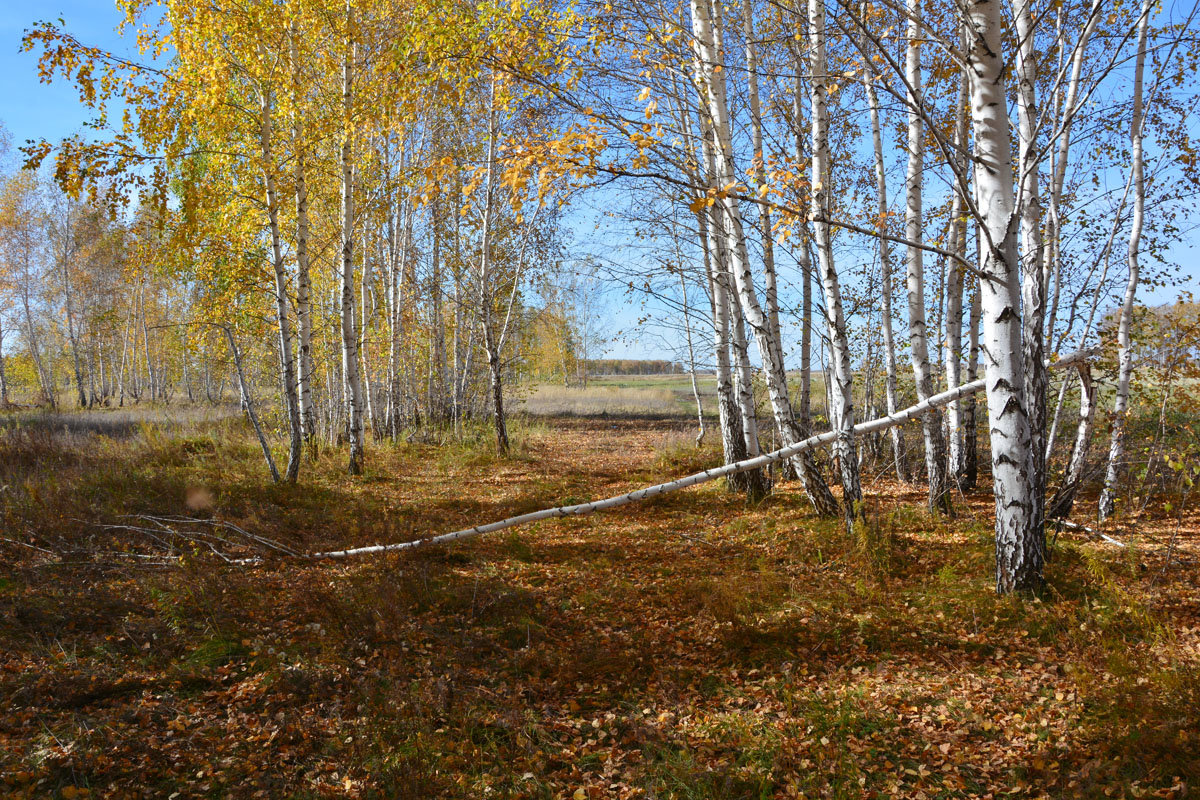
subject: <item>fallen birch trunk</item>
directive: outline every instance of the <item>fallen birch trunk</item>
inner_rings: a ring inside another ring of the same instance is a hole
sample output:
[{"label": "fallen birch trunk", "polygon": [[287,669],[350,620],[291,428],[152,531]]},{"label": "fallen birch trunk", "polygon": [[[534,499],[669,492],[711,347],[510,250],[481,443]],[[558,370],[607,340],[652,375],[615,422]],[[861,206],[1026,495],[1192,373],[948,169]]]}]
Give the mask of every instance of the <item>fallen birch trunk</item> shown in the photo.
[{"label": "fallen birch trunk", "polygon": [[1053,520],[1053,524],[1058,527],[1063,529],[1085,533],[1097,540],[1118,546],[1123,548],[1127,546],[1125,543],[1108,535],[1087,526],[1065,520]]},{"label": "fallen birch trunk", "polygon": [[[333,559],[406,550],[432,545],[445,544],[546,519],[591,514],[704,483],[741,472],[761,468],[773,463],[789,459],[806,450],[833,443],[838,435],[836,431],[829,431],[765,454],[617,496],[590,502],[535,511],[491,523],[412,541],[368,546],[308,554],[304,557],[314,560]],[[927,412],[984,389],[987,377],[929,397],[920,403],[892,414],[856,425],[853,432],[858,436],[885,430],[912,420]],[[1084,350],[1065,356],[1052,364],[1051,369],[1065,368],[1093,355],[1092,351]]]}]

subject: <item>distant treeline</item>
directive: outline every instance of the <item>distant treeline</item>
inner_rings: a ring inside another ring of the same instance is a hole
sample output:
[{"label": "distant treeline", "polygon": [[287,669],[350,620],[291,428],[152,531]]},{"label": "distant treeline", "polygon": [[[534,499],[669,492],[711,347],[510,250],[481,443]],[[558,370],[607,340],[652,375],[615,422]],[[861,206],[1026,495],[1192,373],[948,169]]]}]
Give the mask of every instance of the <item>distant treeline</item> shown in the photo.
[{"label": "distant treeline", "polygon": [[680,374],[685,372],[684,366],[677,362],[666,360],[638,359],[589,359],[586,363],[588,372],[593,375],[647,375]]}]

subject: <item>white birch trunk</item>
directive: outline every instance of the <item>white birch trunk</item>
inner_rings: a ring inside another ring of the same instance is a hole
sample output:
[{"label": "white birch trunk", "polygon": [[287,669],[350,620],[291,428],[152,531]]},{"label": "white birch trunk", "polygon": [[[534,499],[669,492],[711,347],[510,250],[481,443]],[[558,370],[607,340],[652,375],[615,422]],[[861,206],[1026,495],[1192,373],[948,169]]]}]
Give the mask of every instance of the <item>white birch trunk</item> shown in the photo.
[{"label": "white birch trunk", "polygon": [[1068,162],[1073,122],[1078,111],[1078,98],[1081,74],[1088,44],[1100,20],[1104,0],[1092,0],[1088,18],[1075,45],[1065,97],[1062,102],[1062,118],[1059,124],[1057,147],[1052,171],[1045,228],[1044,248],[1046,253],[1043,266],[1046,280],[1053,288],[1047,317],[1045,347],[1050,348],[1056,323],[1062,279],[1061,248],[1060,238],[1062,226],[1061,203]]},{"label": "white birch trunk", "polygon": [[831,398],[830,415],[837,438],[836,452],[842,478],[843,500],[848,522],[857,515],[862,496],[854,434],[853,378],[846,324],[841,297],[840,281],[834,264],[831,236],[831,162],[828,143],[829,127],[827,100],[829,80],[825,41],[825,0],[808,0],[812,150],[811,213],[820,275],[824,294],[834,385],[826,384]]},{"label": "white birch trunk", "polygon": [[1014,14],[1018,39],[1016,59],[1019,143],[1018,152],[1019,208],[1022,250],[1023,353],[1025,373],[1025,404],[1030,426],[1032,465],[1030,475],[1033,522],[1035,528],[1044,529],[1046,482],[1046,456],[1045,451],[1047,374],[1044,367],[1044,328],[1046,309],[1042,238],[1042,215],[1039,176],[1039,154],[1037,142],[1039,112],[1036,100],[1036,83],[1038,79],[1032,0],[1014,0]]},{"label": "white birch trunk", "polygon": [[735,366],[734,379],[735,391],[742,420],[743,435],[748,456],[757,456],[760,452],[758,425],[753,387],[753,369],[750,362],[748,341],[746,337],[744,320],[738,302],[730,302],[730,313],[731,341]]},{"label": "white birch trunk", "polygon": [[[894,413],[897,407],[897,367],[893,327],[893,286],[890,242],[881,236],[877,241],[881,268],[881,322],[885,368],[885,394],[886,410],[888,414]],[[875,73],[865,69],[863,77],[864,89],[867,95],[871,124],[877,197],[878,226],[886,230],[889,210],[878,98],[874,83]],[[911,479],[904,442],[902,428],[894,425],[889,431],[895,468],[900,481],[907,482]]]},{"label": "white birch trunk", "polygon": [[289,429],[289,455],[285,473],[287,482],[294,483],[298,479],[303,442],[291,332],[286,270],[283,257],[281,235],[278,217],[278,201],[272,140],[273,133],[270,91],[264,88],[260,94],[260,145],[266,204],[271,241],[271,254],[275,285],[275,298],[279,338],[279,350],[285,406]]},{"label": "white birch trunk", "polygon": [[498,339],[493,323],[493,308],[495,300],[491,277],[491,239],[495,196],[494,177],[497,142],[495,95],[495,79],[493,75],[491,90],[488,100],[488,132],[484,206],[481,227],[481,249],[478,285],[481,329],[485,350],[487,354],[493,407],[493,416],[498,452],[502,455],[508,454],[509,446],[504,405],[501,362]]},{"label": "white birch trunk", "polygon": [[1030,474],[1032,463],[1029,421],[1024,403],[1024,375],[1021,341],[1020,291],[1016,243],[1010,123],[1006,101],[1000,8],[993,0],[969,0],[964,14],[969,40],[968,64],[971,74],[971,98],[976,156],[975,171],[976,204],[981,214],[981,306],[983,329],[981,351],[985,367],[996,513],[996,588],[999,593],[1034,590],[1043,583],[1044,535],[1035,522]]},{"label": "white birch trunk", "polygon": [[378,429],[375,421],[369,338],[369,326],[374,310],[372,286],[373,274],[366,226],[364,225],[362,235],[362,271],[358,320],[360,372],[363,383],[365,427],[375,433]]},{"label": "white birch trunk", "polygon": [[[1090,365],[1085,362],[1078,366],[1078,379],[1080,391],[1080,405],[1075,437],[1063,486],[1047,506],[1047,518],[1066,519],[1071,513],[1077,492],[1086,477],[1087,455],[1092,434],[1096,404],[1096,387],[1091,375]],[[1069,383],[1069,375],[1064,381],[1064,387]]]},{"label": "white birch trunk", "polygon": [[[807,437],[811,431],[812,423],[811,411],[812,323],[813,306],[812,291],[813,264],[809,248],[812,237],[806,218],[799,221],[800,237],[796,255],[800,274],[801,288],[800,394],[798,415],[796,422],[799,437]],[[807,495],[821,516],[835,516],[838,512],[838,505],[822,474],[813,451],[804,451],[790,465],[801,481]],[[804,123],[803,103],[806,95],[801,78],[803,63],[798,53],[794,53],[795,82],[792,97],[792,121],[797,164],[805,161],[807,127]],[[797,18],[797,25],[805,24],[807,17],[805,13]]]},{"label": "white birch trunk", "polygon": [[[962,439],[963,453],[961,470],[955,477],[961,490],[970,490],[976,487],[978,479],[978,403],[975,395],[969,395],[962,403],[962,418],[963,434]],[[972,278],[971,304],[969,313],[966,382],[974,382],[978,377],[980,358],[980,330],[982,314],[981,303],[981,292],[977,279]]]},{"label": "white birch trunk", "polygon": [[[741,415],[734,388],[730,360],[730,330],[729,311],[730,305],[727,287],[712,265],[715,247],[711,242],[714,237],[702,211],[699,216],[700,236],[706,274],[709,282],[714,330],[714,340],[713,345],[717,387],[717,402],[725,463],[734,463],[747,458]],[[743,475],[730,476],[729,487],[735,491],[749,492],[752,486]]]},{"label": "white birch trunk", "polygon": [[[6,359],[4,354],[3,343],[4,338],[3,317],[4,316],[0,315],[0,408],[7,408],[10,404],[7,375],[6,372]],[[693,373],[693,389],[695,389],[694,371]]]},{"label": "white birch trunk", "polygon": [[[748,0],[743,3],[743,30],[745,41],[754,176],[757,190],[767,185],[763,144],[763,127],[758,80],[758,62],[753,21],[753,4]],[[763,253],[764,305],[766,309],[768,333],[774,341],[783,342],[779,320],[777,280],[774,253],[774,238],[770,206],[762,205],[758,217]]]},{"label": "white birch trunk", "polygon": [[1114,403],[1110,445],[1104,485],[1099,504],[1099,516],[1102,521],[1115,513],[1115,499],[1123,466],[1130,385],[1133,368],[1131,333],[1133,310],[1140,277],[1140,246],[1145,214],[1145,190],[1143,136],[1144,101],[1143,96],[1144,74],[1147,47],[1148,23],[1151,7],[1150,0],[1142,0],[1138,31],[1138,48],[1135,66],[1132,110],[1130,132],[1132,160],[1131,164],[1134,204],[1127,256],[1129,273],[1118,323],[1118,379]]},{"label": "white birch trunk", "polygon": [[316,417],[312,387],[313,372],[312,337],[311,265],[308,247],[310,238],[309,203],[307,184],[307,153],[301,103],[302,94],[298,43],[298,32],[293,25],[289,30],[289,44],[292,72],[293,113],[294,117],[292,134],[295,157],[294,175],[295,181],[297,290],[296,302],[299,340],[298,345],[298,365],[299,412],[304,441],[313,459],[317,454]]},{"label": "white birch trunk", "polygon": [[[945,342],[944,357],[947,390],[955,388],[961,383],[962,363],[962,321],[964,278],[962,266],[956,259],[949,258],[946,292]],[[947,478],[957,480],[964,470],[964,438],[962,401],[954,401],[947,406],[948,453]],[[965,202],[962,192],[956,189],[951,203],[950,236],[949,251],[966,260],[966,222],[963,216]],[[968,149],[967,110],[967,77],[964,72],[961,79],[957,106],[954,155],[961,169],[965,167],[966,159],[962,157]]]},{"label": "white birch trunk", "polygon": [[241,402],[258,440],[274,482],[279,483],[281,478],[252,402],[249,383],[246,378],[240,352],[230,327],[222,326],[226,335],[238,380]]},{"label": "white birch trunk", "polygon": [[355,318],[354,269],[354,195],[353,132],[353,97],[354,61],[356,56],[354,8],[348,0],[342,87],[343,119],[344,130],[342,134],[341,153],[341,330],[343,385],[349,449],[348,471],[354,476],[362,473],[364,456],[363,389],[359,371],[359,359]]},{"label": "white birch trunk", "polygon": [[[697,447],[702,445],[706,433],[702,398],[698,387],[695,354],[693,342],[691,318],[687,290],[685,274],[681,263],[679,276],[681,293],[681,299],[690,378],[692,392],[697,411],[698,430],[695,442]],[[3,376],[2,347],[2,334],[0,334],[0,389],[4,389]],[[6,392],[4,402],[6,403]]]},{"label": "white birch trunk", "polygon": [[[723,71],[714,68],[725,60],[720,40],[719,17],[715,23],[709,0],[692,0],[691,7],[696,52],[695,69],[703,109],[701,115],[711,126],[711,137],[704,137],[710,148],[707,153],[709,179],[718,191],[718,198],[712,208],[711,234],[722,238],[725,256],[712,266],[718,271],[722,260],[732,277],[730,304],[737,303],[745,321],[751,327],[763,364],[765,378],[774,416],[779,427],[788,430],[790,440],[796,436],[793,414],[788,397],[780,343],[771,339],[766,318],[757,299],[750,270],[742,220],[736,199],[727,190],[737,181],[733,162],[729,116]],[[738,402],[744,420],[748,415],[743,402]],[[734,319],[730,320],[731,333]]]},{"label": "white birch trunk", "polygon": [[[920,0],[908,0],[907,42],[905,67],[907,87],[907,118],[906,237],[909,242],[906,257],[906,276],[911,357],[918,400],[924,400],[933,394],[933,381],[929,357],[925,302],[925,277],[923,267],[923,173],[924,129],[921,109],[923,104],[920,44],[922,34]],[[946,478],[945,446],[940,415],[932,414],[922,420],[926,466],[929,488],[928,501],[931,512],[950,512],[950,500]]]}]

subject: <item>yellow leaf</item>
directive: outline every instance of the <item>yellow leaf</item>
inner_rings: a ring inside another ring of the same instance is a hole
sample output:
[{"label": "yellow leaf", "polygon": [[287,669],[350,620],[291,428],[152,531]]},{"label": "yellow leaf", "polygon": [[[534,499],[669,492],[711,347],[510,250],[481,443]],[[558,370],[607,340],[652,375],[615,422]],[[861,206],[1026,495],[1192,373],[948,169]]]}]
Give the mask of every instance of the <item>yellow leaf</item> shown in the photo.
[{"label": "yellow leaf", "polygon": [[637,102],[642,102],[648,99],[650,95],[651,89],[648,87],[643,87],[643,88],[637,97]]}]

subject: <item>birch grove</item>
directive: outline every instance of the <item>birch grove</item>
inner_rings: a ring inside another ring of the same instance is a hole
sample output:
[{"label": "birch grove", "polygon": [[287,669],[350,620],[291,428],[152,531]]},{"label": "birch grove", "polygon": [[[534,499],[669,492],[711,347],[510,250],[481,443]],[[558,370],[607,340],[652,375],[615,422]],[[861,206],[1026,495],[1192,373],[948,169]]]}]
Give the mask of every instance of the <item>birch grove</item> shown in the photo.
[{"label": "birch grove", "polygon": [[[1117,514],[1127,472],[1130,399],[1138,378],[1132,335],[1141,287],[1169,283],[1163,263],[1180,233],[1197,160],[1170,147],[1186,139],[1191,24],[1147,3],[1134,10],[1093,1],[936,4],[928,2],[583,2],[569,13],[546,3],[431,7],[409,2],[314,4],[304,0],[225,7],[169,0],[125,10],[144,47],[177,54],[169,65],[148,70],[80,42],[59,25],[38,24],[25,35],[47,79],[71,81],[98,117],[97,136],[27,145],[29,167],[54,159],[55,186],[27,171],[4,175],[0,389],[8,396],[15,355],[31,397],[56,404],[65,385],[76,405],[239,399],[275,473],[272,448],[286,441],[285,482],[303,482],[305,465],[335,450],[354,476],[370,471],[377,442],[465,436],[483,422],[501,457],[516,449],[509,421],[535,376],[585,384],[593,337],[563,292],[583,263],[625,299],[625,333],[667,330],[686,359],[701,448],[708,414],[715,414],[728,488],[756,499],[795,480],[815,513],[860,525],[877,475],[925,487],[930,514],[952,514],[957,498],[990,485],[994,495],[997,592],[1035,591],[1043,583],[1047,527],[1072,513],[1103,471],[1100,518]],[[1048,371],[1067,350],[1102,353],[1096,363]],[[590,214],[605,219],[611,237],[586,253]],[[115,131],[103,109],[116,100],[129,107],[127,126]],[[1088,443],[1107,424],[1107,455]],[[801,445],[815,436],[834,445],[828,453]],[[882,403],[886,425],[860,422]],[[137,27],[162,10],[169,23]],[[920,437],[923,459],[904,446]],[[1124,265],[1111,253],[1127,241]]]}]

